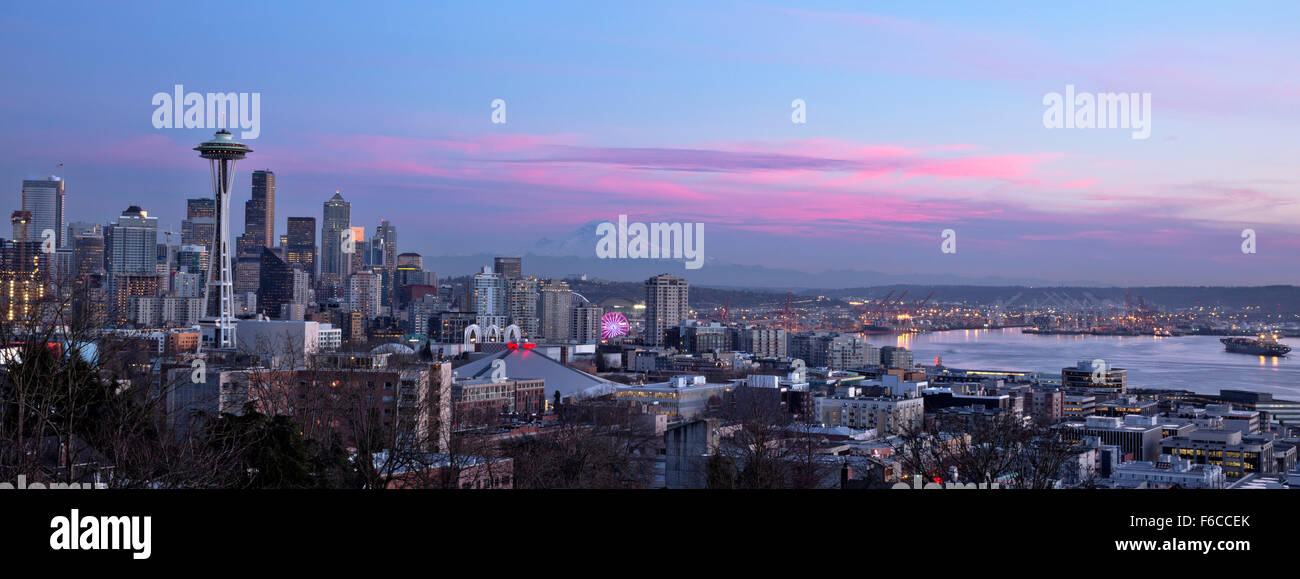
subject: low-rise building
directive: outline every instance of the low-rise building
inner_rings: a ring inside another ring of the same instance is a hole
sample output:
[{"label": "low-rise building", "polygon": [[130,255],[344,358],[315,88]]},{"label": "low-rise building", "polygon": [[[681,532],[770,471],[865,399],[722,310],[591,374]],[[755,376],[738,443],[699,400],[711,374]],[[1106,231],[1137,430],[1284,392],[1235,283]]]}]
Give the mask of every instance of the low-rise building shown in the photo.
[{"label": "low-rise building", "polygon": [[1154,418],[1137,415],[1131,415],[1124,417],[1103,417],[1091,416],[1082,421],[1072,420],[1055,426],[1069,442],[1082,443],[1086,437],[1098,437],[1102,443],[1119,446],[1126,455],[1131,455],[1130,460],[1145,460],[1154,462],[1161,452],[1162,426]]},{"label": "low-rise building", "polygon": [[1145,488],[1167,488],[1220,489],[1225,488],[1227,479],[1222,468],[1211,464],[1196,464],[1187,459],[1163,454],[1155,461],[1134,461],[1120,464],[1116,466],[1110,478],[1120,487],[1141,486]]},{"label": "low-rise building", "polygon": [[1205,464],[1221,466],[1226,476],[1234,480],[1251,474],[1275,472],[1273,440],[1264,437],[1244,435],[1238,430],[1196,430],[1185,435],[1166,438],[1161,444],[1161,453],[1188,459],[1197,464]]},{"label": "low-rise building", "polygon": [[712,399],[719,404],[731,387],[729,384],[720,384],[708,383],[704,376],[675,376],[667,382],[633,386],[615,386],[614,395],[617,400],[647,404],[653,412],[675,418],[689,419],[700,416],[708,407]]},{"label": "low-rise building", "polygon": [[1066,418],[1082,419],[1094,415],[1096,407],[1096,399],[1093,395],[1073,394],[1065,394],[1063,402],[1063,413]]},{"label": "low-rise building", "polygon": [[862,429],[874,429],[883,436],[899,434],[918,428],[924,419],[925,403],[923,397],[865,397],[834,396],[815,398],[816,411],[815,415],[820,423],[830,426],[843,426]]}]

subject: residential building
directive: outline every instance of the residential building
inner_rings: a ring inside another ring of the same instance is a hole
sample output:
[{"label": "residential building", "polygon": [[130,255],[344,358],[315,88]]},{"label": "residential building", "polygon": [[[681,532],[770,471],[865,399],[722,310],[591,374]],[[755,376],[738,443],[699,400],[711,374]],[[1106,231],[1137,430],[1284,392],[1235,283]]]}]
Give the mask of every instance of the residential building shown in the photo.
[{"label": "residential building", "polygon": [[679,325],[682,320],[690,318],[689,297],[689,283],[682,278],[668,274],[662,274],[648,279],[645,283],[645,317],[643,343],[649,346],[662,346],[665,342],[665,333],[669,328]]}]

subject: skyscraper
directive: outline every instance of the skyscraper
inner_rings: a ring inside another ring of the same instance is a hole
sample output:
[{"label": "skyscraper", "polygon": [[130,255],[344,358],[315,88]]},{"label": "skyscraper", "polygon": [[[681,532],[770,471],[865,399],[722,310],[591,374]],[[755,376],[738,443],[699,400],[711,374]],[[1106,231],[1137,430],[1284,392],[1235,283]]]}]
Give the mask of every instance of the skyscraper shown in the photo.
[{"label": "skyscraper", "polygon": [[536,278],[531,277],[523,279],[507,279],[507,299],[510,319],[510,323],[520,327],[522,337],[533,339],[538,338],[540,326],[540,319],[538,315],[539,285]]},{"label": "skyscraper", "polygon": [[541,299],[541,333],[548,341],[563,342],[570,338],[571,322],[572,293],[566,282],[556,280],[549,280],[542,284],[540,289]]},{"label": "skyscraper", "polygon": [[44,298],[46,273],[49,261],[47,255],[41,252],[41,240],[24,240],[32,218],[30,212],[23,210],[13,211],[11,220],[14,231],[14,241],[0,241],[0,315],[7,321],[29,320],[36,315],[39,303]]},{"label": "skyscraper", "polygon": [[207,198],[187,199],[186,212],[187,218],[181,222],[181,245],[191,245],[202,246],[211,250],[215,238],[216,210],[215,199]]},{"label": "skyscraper", "polygon": [[583,345],[597,343],[601,340],[601,318],[604,313],[604,308],[598,305],[585,302],[572,309],[570,337]]},{"label": "skyscraper", "polygon": [[494,270],[508,280],[516,280],[521,278],[521,257],[496,257],[494,260]]},{"label": "skyscraper", "polygon": [[368,320],[379,315],[380,309],[380,277],[371,270],[357,271],[349,277],[347,296],[349,308],[354,312],[360,312],[364,319]]},{"label": "skyscraper", "polygon": [[239,253],[259,253],[260,248],[275,247],[274,224],[275,186],[275,174],[269,170],[257,170],[252,173],[252,189],[251,198],[245,202],[245,232],[239,241]]},{"label": "skyscraper", "polygon": [[329,277],[335,280],[343,280],[351,270],[351,255],[345,255],[342,242],[344,231],[350,229],[350,203],[344,200],[340,193],[336,191],[333,197],[323,204],[323,217],[321,229],[321,262],[320,271],[323,278]]},{"label": "skyscraper", "polygon": [[151,217],[142,208],[133,205],[127,208],[116,221],[105,229],[106,258],[110,279],[111,318],[118,324],[135,318],[132,312],[133,298],[157,296],[160,288],[157,261],[157,218]]},{"label": "skyscraper", "polygon": [[258,280],[258,299],[257,306],[260,313],[272,318],[280,318],[282,305],[293,302],[294,296],[294,269],[291,264],[281,258],[276,251],[270,248],[262,248]]},{"label": "skyscraper", "polygon": [[147,212],[138,206],[132,205],[125,210],[118,219],[106,228],[106,257],[109,273],[114,275],[137,274],[154,274],[157,270],[157,218],[148,216]]},{"label": "skyscraper", "polygon": [[385,219],[381,219],[380,223],[375,230],[375,234],[370,243],[374,257],[375,266],[382,272],[382,304],[388,306],[393,306],[396,287],[395,282],[395,275],[397,264],[397,228]]},{"label": "skyscraper", "polygon": [[485,266],[482,271],[474,276],[470,283],[470,293],[471,307],[476,314],[476,322],[484,331],[493,326],[504,329],[507,325],[508,313],[506,305],[506,286],[504,278],[493,271],[491,267]]},{"label": "skyscraper", "polygon": [[64,181],[59,176],[51,175],[43,179],[24,180],[22,187],[22,210],[29,212],[32,220],[26,225],[27,233],[26,241],[39,241],[43,239],[45,230],[53,230],[56,239],[57,247],[63,247],[67,244],[66,233],[67,224],[65,210],[66,190]]},{"label": "skyscraper", "polygon": [[[352,226],[348,229],[352,231],[353,249],[348,256],[350,272],[360,271],[368,268],[366,263],[369,253],[364,226]],[[345,253],[347,248],[344,247]]]},{"label": "skyscraper", "polygon": [[287,222],[286,259],[290,264],[299,266],[314,279],[316,275],[316,219],[311,217],[288,217]]},{"label": "skyscraper", "polygon": [[105,255],[105,238],[101,235],[78,235],[73,238],[76,268],[76,274],[78,278],[83,278],[104,269]]},{"label": "skyscraper", "polygon": [[208,257],[209,252],[206,246],[198,245],[182,245],[178,250],[176,254],[176,266],[178,271],[183,271],[193,274],[201,274],[205,273],[209,262]]},{"label": "skyscraper", "polygon": [[397,255],[395,283],[396,302],[395,307],[405,306],[408,302],[420,299],[422,295],[433,294],[437,298],[437,277],[435,273],[422,270],[423,260],[421,254],[408,252]]},{"label": "skyscraper", "polygon": [[660,346],[664,344],[664,332],[669,328],[677,325],[684,319],[689,318],[689,284],[685,279],[668,274],[663,274],[649,278],[645,283],[646,300],[644,332],[643,341],[648,346]]}]

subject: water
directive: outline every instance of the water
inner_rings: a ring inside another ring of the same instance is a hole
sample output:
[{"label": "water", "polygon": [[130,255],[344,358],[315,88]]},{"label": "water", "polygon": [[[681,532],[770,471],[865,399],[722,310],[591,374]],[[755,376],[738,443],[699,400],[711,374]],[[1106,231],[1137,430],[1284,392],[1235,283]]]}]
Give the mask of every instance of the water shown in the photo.
[{"label": "water", "polygon": [[[1154,337],[1146,336],[1038,335],[1020,333],[1019,328],[986,330],[957,330],[911,335],[868,337],[873,344],[889,345],[891,340],[914,351],[916,363],[933,364],[937,355],[945,366],[957,368],[1036,371],[1059,374],[1063,367],[1072,367],[1082,360],[1102,359],[1111,367],[1127,369],[1128,387],[1185,389],[1201,393],[1217,393],[1221,389],[1237,389],[1273,393],[1277,398],[1300,399],[1300,356],[1295,353],[1288,357],[1268,357],[1226,352],[1217,336]],[[1300,339],[1287,342],[1300,353]]]}]

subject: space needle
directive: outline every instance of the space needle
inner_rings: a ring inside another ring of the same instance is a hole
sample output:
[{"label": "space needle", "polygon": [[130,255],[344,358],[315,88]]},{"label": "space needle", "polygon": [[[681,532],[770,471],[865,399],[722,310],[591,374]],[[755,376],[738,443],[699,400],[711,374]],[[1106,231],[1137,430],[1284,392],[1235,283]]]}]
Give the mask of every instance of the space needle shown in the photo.
[{"label": "space needle", "polygon": [[[213,189],[216,205],[215,241],[211,252],[205,296],[205,306],[209,316],[215,315],[217,328],[215,347],[219,349],[233,349],[236,345],[229,225],[230,196],[233,185],[235,161],[242,159],[253,150],[234,139],[228,130],[222,129],[215,133],[213,139],[202,143],[193,149],[200,153],[200,157],[210,161]],[[215,314],[212,305],[212,293],[215,285],[218,297]]]}]

